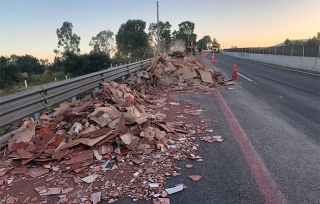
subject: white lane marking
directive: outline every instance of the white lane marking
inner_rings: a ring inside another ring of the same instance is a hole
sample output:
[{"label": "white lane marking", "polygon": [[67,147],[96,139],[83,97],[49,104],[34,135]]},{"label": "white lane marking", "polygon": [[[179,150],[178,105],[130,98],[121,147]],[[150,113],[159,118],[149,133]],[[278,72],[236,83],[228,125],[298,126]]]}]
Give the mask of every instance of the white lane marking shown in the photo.
[{"label": "white lane marking", "polygon": [[239,75],[247,80],[251,82],[252,81],[254,81],[249,78],[243,75],[238,72],[238,76]]}]

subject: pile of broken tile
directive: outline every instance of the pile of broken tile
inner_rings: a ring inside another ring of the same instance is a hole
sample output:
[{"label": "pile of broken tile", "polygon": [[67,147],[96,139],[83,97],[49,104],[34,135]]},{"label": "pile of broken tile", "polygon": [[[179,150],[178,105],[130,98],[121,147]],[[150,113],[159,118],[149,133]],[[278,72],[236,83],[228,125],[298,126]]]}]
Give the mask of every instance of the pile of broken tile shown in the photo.
[{"label": "pile of broken tile", "polygon": [[[219,72],[211,71],[196,60],[182,54],[169,56],[160,54],[154,58],[150,67],[146,70],[135,73],[120,84],[115,82],[102,83],[98,93],[93,93],[72,102],[62,102],[51,115],[43,113],[38,121],[24,120],[25,131],[15,134],[8,142],[0,152],[2,156],[0,163],[0,203],[45,203],[57,198],[56,203],[97,203],[101,200],[106,200],[110,203],[116,202],[120,196],[131,197],[134,201],[140,199],[151,200],[155,203],[169,203],[168,194],[183,190],[183,184],[167,189],[163,188],[168,178],[179,175],[177,161],[191,159],[202,161],[201,157],[197,155],[196,151],[199,145],[193,143],[196,136],[205,133],[201,139],[207,142],[220,142],[224,140],[219,136],[207,136],[213,130],[195,130],[196,127],[181,120],[187,118],[182,115],[176,117],[181,121],[168,121],[166,115],[161,111],[167,109],[166,105],[179,106],[179,103],[168,101],[168,94],[176,92],[188,92],[196,90],[203,93],[215,90],[218,86],[226,84],[228,80]],[[187,109],[182,112],[190,117],[200,117],[203,109]],[[189,177],[195,181],[201,179],[197,174]]]}]

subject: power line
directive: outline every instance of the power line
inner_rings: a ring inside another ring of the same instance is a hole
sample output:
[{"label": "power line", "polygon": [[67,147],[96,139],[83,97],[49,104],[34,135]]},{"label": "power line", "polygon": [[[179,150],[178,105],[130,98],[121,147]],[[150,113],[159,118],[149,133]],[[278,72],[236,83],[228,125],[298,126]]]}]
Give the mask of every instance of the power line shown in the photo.
[{"label": "power line", "polygon": [[168,18],[177,26],[179,25],[173,21],[165,12],[160,6],[159,7]]},{"label": "power line", "polygon": [[[159,6],[160,9],[170,20],[172,22],[177,26],[179,25],[173,21],[163,9]],[[157,3],[155,2],[152,0],[151,0],[155,5]]]}]

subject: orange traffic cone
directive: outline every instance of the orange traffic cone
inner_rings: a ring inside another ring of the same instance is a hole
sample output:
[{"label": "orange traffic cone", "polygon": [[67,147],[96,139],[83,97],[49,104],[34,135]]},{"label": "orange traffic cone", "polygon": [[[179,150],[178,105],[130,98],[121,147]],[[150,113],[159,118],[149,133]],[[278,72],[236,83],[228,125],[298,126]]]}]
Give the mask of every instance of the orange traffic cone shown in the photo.
[{"label": "orange traffic cone", "polygon": [[234,68],[232,78],[233,80],[237,80],[238,79],[237,70],[237,66],[235,62],[234,64]]},{"label": "orange traffic cone", "polygon": [[215,61],[214,54],[212,54],[212,58],[211,62],[214,63]]}]

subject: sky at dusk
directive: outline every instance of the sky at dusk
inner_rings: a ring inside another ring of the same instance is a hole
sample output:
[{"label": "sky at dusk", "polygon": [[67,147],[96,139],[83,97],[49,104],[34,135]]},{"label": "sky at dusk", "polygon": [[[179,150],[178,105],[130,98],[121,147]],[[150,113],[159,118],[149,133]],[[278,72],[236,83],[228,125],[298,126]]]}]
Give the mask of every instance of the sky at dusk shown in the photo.
[{"label": "sky at dusk", "polygon": [[[157,21],[156,6],[156,0],[49,0],[0,0],[0,55],[10,56],[11,54],[22,55],[29,54],[38,58],[47,59],[52,63],[54,56],[53,50],[57,47],[58,39],[56,33],[56,29],[61,27],[64,21],[70,21],[73,25],[73,32],[81,37],[80,48],[82,53],[90,52],[91,48],[89,44],[91,38],[103,30],[110,30],[116,35],[121,24],[130,19],[140,19],[146,22],[146,33],[149,24]],[[178,24],[184,21],[190,21],[195,23],[195,32],[198,36],[198,40],[206,35],[216,38],[223,48],[228,48],[232,46],[245,47],[255,47],[272,46],[284,42],[286,38],[293,39],[305,39],[315,36],[320,30],[320,0],[224,0],[159,0],[159,13],[161,21],[169,21],[172,26],[171,31],[178,30]]]}]

